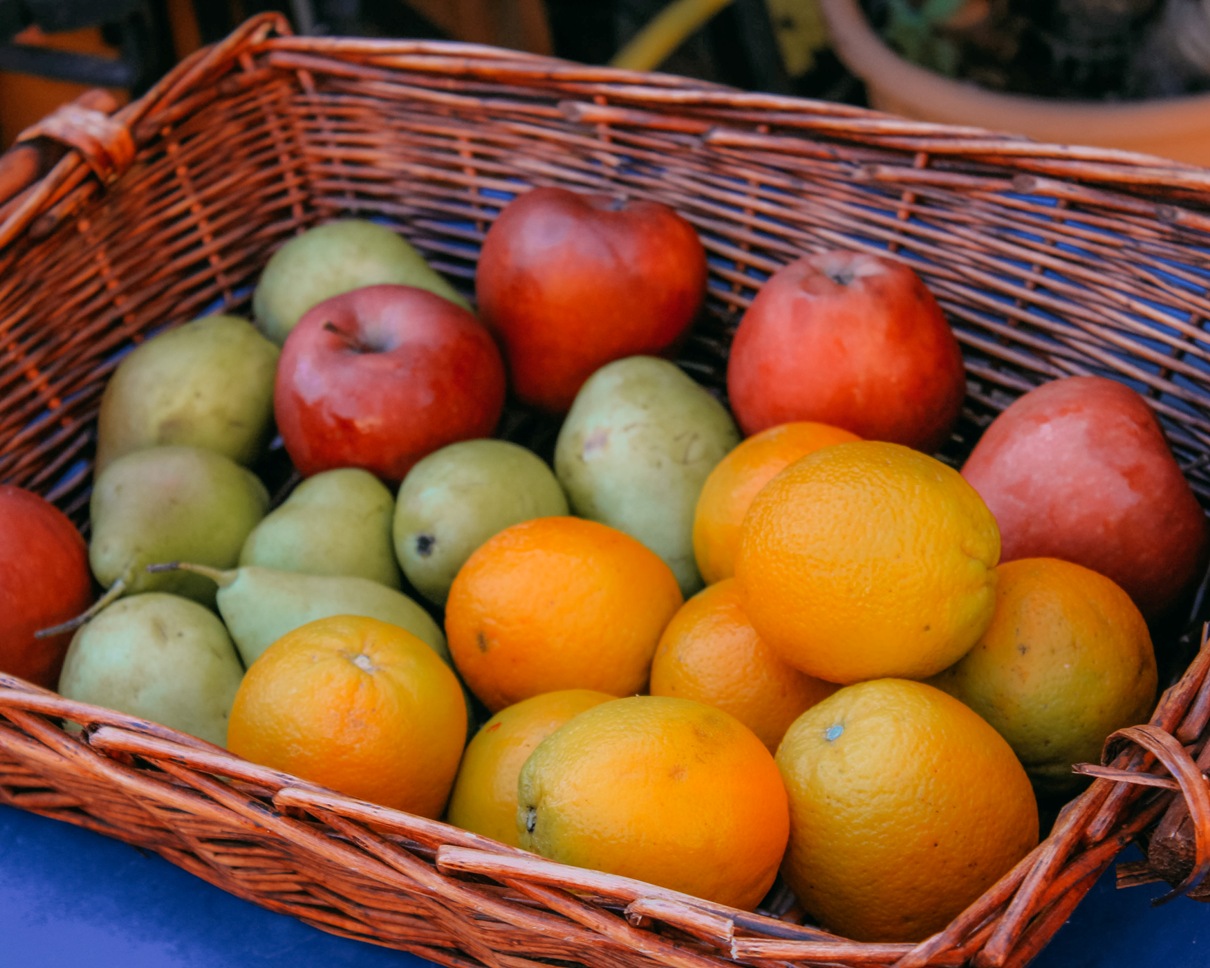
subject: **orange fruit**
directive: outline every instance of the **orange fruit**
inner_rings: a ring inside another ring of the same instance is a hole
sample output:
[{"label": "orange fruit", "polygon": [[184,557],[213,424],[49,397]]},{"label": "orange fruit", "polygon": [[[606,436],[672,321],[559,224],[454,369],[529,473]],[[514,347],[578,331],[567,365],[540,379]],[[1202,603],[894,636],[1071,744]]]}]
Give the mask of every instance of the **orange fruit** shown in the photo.
[{"label": "orange fruit", "polygon": [[432,818],[439,816],[446,802],[466,739],[467,709],[461,686],[453,672],[422,639],[401,628],[372,618],[342,615],[309,622],[279,638],[248,668],[236,694],[228,725],[227,746],[236,755],[366,801]]},{"label": "orange fruit", "polygon": [[671,697],[633,696],[598,705],[576,716],[539,743],[522,768],[518,786],[521,847],[560,862],[632,878],[743,909],[754,909],[772,885],[786,846],[789,822],[785,790],[772,755],[754,733],[732,716],[706,704]]},{"label": "orange fruit", "polygon": [[1099,762],[1104,739],[1117,728],[1146,722],[1157,698],[1157,662],[1147,623],[1129,595],[1111,579],[1080,565],[1053,558],[1031,558],[1003,563],[997,567],[996,605],[991,624],[973,648],[953,666],[930,680],[977,711],[1008,740],[1040,792],[1061,794],[1073,792],[1083,782],[1070,768],[1076,762]]},{"label": "orange fruit", "polygon": [[789,729],[775,757],[790,796],[791,832],[782,874],[804,907],[828,929],[858,941],[916,942],[941,929],[1027,854],[1039,840],[1038,808],[1028,777],[1006,741],[975,712],[942,691],[919,681],[883,678],[847,686],[803,714]]},{"label": "orange fruit", "polygon": [[734,561],[743,517],[756,494],[774,475],[797,459],[831,444],[859,439],[857,435],[838,427],[810,421],[796,421],[770,427],[742,441],[717,464],[705,480],[696,504],[692,535],[695,558],[702,577],[709,584],[734,575]]},{"label": "orange fruit", "polygon": [[925,678],[951,665],[973,645],[989,624],[994,604],[995,571],[1000,549],[997,523],[979,496],[957,471],[929,455],[897,443],[858,441],[831,445],[794,462],[768,482],[755,497],[742,525],[736,572],[743,605],[757,633],[792,665],[819,678],[841,683],[884,677]]},{"label": "orange fruit", "polygon": [[759,637],[744,613],[734,578],[728,578],[707,587],[686,601],[666,627],[653,658],[649,689],[651,694],[691,699],[721,708],[751,728],[771,751],[775,750],[786,729],[798,715],[839,688],[836,684],[817,679],[790,666]]},{"label": "orange fruit", "polygon": [[602,692],[584,689],[572,689],[546,693],[531,697],[500,710],[484,723],[466,746],[446,811],[446,821],[456,826],[518,847],[517,796],[518,778],[522,765],[536,746],[557,728],[579,713],[614,697]]},{"label": "orange fruit", "polygon": [[450,654],[469,689],[493,712],[540,693],[577,688],[598,690],[618,696],[639,692],[646,687],[652,655],[663,629],[684,600],[672,569],[653,551],[634,538],[608,525],[566,515],[522,521],[497,533],[474,552],[455,576],[446,604],[445,621]]}]

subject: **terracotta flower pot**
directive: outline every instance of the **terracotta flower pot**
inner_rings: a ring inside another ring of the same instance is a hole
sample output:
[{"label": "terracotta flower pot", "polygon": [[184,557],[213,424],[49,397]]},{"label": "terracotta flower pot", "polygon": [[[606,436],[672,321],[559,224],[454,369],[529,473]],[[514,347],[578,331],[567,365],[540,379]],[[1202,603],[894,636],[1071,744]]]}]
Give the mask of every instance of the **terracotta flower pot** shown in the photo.
[{"label": "terracotta flower pot", "polygon": [[935,73],[905,60],[883,42],[869,24],[858,0],[818,0],[830,33],[832,47],[843,64],[865,83],[871,107],[917,120],[1002,130],[1051,143],[1115,148],[1151,154],[1178,161],[1210,166],[1210,94],[1130,102],[1063,101],[999,93]]}]

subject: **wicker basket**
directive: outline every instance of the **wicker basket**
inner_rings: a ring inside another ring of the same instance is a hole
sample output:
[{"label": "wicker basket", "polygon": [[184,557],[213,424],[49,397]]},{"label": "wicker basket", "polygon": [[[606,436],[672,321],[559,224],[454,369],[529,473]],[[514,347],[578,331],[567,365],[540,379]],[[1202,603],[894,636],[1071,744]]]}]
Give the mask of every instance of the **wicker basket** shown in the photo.
[{"label": "wicker basket", "polygon": [[[296,38],[277,17],[263,16],[182,64],[144,97],[111,115],[80,104],[50,117],[0,163],[0,479],[46,493],[85,527],[96,406],[103,383],[121,352],[155,329],[184,322],[208,307],[246,308],[250,287],[272,249],[300,229],[341,213],[372,215],[395,225],[468,295],[481,236],[506,199],[535,182],[621,190],[668,200],[697,225],[712,259],[708,315],[684,352],[685,367],[718,389],[734,322],[769,272],[804,251],[841,244],[896,254],[917,268],[945,306],[965,350],[970,390],[962,423],[942,457],[959,461],[983,426],[1021,391],[1059,374],[1111,374],[1147,393],[1204,505],[1210,501],[1210,171],[1110,151],[1035,144],[992,133],[898,120],[847,106],[744,93],[679,78],[611,71],[482,47],[437,43]],[[1021,965],[1033,957],[1130,839],[1151,832],[1170,805],[1188,802],[1199,847],[1186,888],[1210,867],[1210,794],[1195,762],[1210,735],[1210,660],[1193,613],[1157,643],[1172,677],[1151,723],[1125,730],[1110,744],[1105,774],[1063,809],[1045,842],[942,932],[920,944],[859,944],[770,913],[745,914],[625,879],[559,866],[435,822],[351,800],[251,764],[181,734],[0,676],[0,801],[144,846],[229,892],[332,932],[410,951],[446,965],[766,965]],[[82,736],[65,730],[64,720],[88,725]],[[521,417],[516,433],[538,432]]]}]

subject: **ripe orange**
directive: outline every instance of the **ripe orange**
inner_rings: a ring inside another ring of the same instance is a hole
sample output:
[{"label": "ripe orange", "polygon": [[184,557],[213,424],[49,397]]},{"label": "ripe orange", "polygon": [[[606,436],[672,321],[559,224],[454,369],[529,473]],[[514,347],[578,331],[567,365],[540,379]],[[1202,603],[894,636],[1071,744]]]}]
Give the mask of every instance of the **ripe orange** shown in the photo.
[{"label": "ripe orange", "polygon": [[466,741],[467,715],[465,698],[456,676],[427,643],[400,627],[366,617],[336,616],[307,623],[278,639],[248,669],[237,692],[228,725],[227,746],[234,754],[357,798],[431,818],[441,815]]},{"label": "ripe orange", "polygon": [[604,703],[577,715],[540,743],[523,766],[519,780],[520,846],[561,862],[638,879],[743,909],[754,909],[772,885],[786,846],[789,824],[785,790],[772,755],[750,729],[722,710],[689,700],[667,697],[635,696]]},{"label": "ripe orange", "polygon": [[759,637],[744,613],[734,578],[728,578],[707,587],[685,602],[665,629],[653,658],[649,693],[696,700],[725,710],[753,730],[771,751],[775,750],[785,731],[798,715],[839,688],[836,684],[814,678],[790,666]]},{"label": "ripe orange", "polygon": [[770,427],[744,440],[726,455],[707,477],[697,501],[693,526],[693,546],[698,568],[708,584],[734,575],[734,561],[743,517],[756,493],[778,472],[797,459],[831,444],[859,440],[858,436],[846,430],[826,424],[808,421],[796,421]]},{"label": "ripe orange", "polygon": [[753,501],[742,526],[736,573],[743,605],[757,633],[792,665],[819,678],[842,683],[891,676],[925,678],[952,664],[974,644],[991,620],[1000,539],[996,523],[983,501],[957,471],[929,455],[896,443],[858,441],[831,445],[794,462],[766,484]]},{"label": "ripe orange", "polygon": [[968,707],[927,683],[898,679],[880,679],[847,686],[803,714],[788,731],[775,757],[790,796],[791,834],[782,874],[804,907],[828,929],[858,941],[916,942],[941,929],[1038,843],[1038,809],[1029,780],[1009,746],[996,731]]},{"label": "ripe orange", "polygon": [[952,667],[930,680],[977,711],[1008,740],[1041,793],[1069,794],[1082,784],[1070,767],[1077,762],[1099,762],[1103,740],[1116,729],[1146,721],[1155,702],[1158,676],[1155,653],[1146,621],[1128,594],[1111,579],[1080,565],[1053,558],[1016,559],[999,565],[995,610],[991,624],[977,644]]},{"label": "ripe orange", "polygon": [[661,632],[684,600],[672,568],[635,538],[607,525],[564,515],[522,521],[497,533],[474,552],[455,576],[445,608],[446,632],[454,664],[473,693],[493,712],[540,693],[573,688],[594,689],[618,696],[639,692],[647,685],[651,659]]},{"label": "ripe orange", "polygon": [[602,692],[584,689],[572,689],[540,694],[506,707],[488,719],[466,746],[447,808],[446,819],[451,824],[514,846],[518,846],[517,797],[518,777],[522,766],[535,747],[552,732],[577,714],[614,697]]}]

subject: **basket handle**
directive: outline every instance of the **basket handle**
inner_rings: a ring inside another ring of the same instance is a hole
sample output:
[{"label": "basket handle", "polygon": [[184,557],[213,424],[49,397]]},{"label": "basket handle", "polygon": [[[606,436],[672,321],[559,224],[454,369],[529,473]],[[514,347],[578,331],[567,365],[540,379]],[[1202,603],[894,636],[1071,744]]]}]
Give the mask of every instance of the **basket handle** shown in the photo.
[{"label": "basket handle", "polygon": [[[1153,723],[1118,729],[1106,739],[1103,760],[1108,761],[1114,751],[1124,743],[1131,742],[1150,752],[1169,773],[1170,777],[1115,768],[1109,765],[1077,764],[1073,772],[1118,782],[1179,791],[1183,797],[1175,799],[1156,829],[1167,828],[1171,835],[1182,819],[1188,824],[1186,832],[1192,841],[1192,851],[1182,879],[1169,893],[1157,899],[1155,903],[1162,903],[1198,888],[1210,873],[1210,786],[1203,771],[1210,759],[1210,745],[1196,758],[1170,733]],[[1168,879],[1162,875],[1168,872],[1156,871],[1161,879]]]},{"label": "basket handle", "polygon": [[62,105],[50,114],[21,133],[13,147],[0,156],[0,209],[45,175],[69,149],[76,149],[91,169],[105,182],[113,181],[134,159],[135,147],[129,130],[110,116],[120,106],[116,96],[100,88],[84,92],[75,100]]}]

